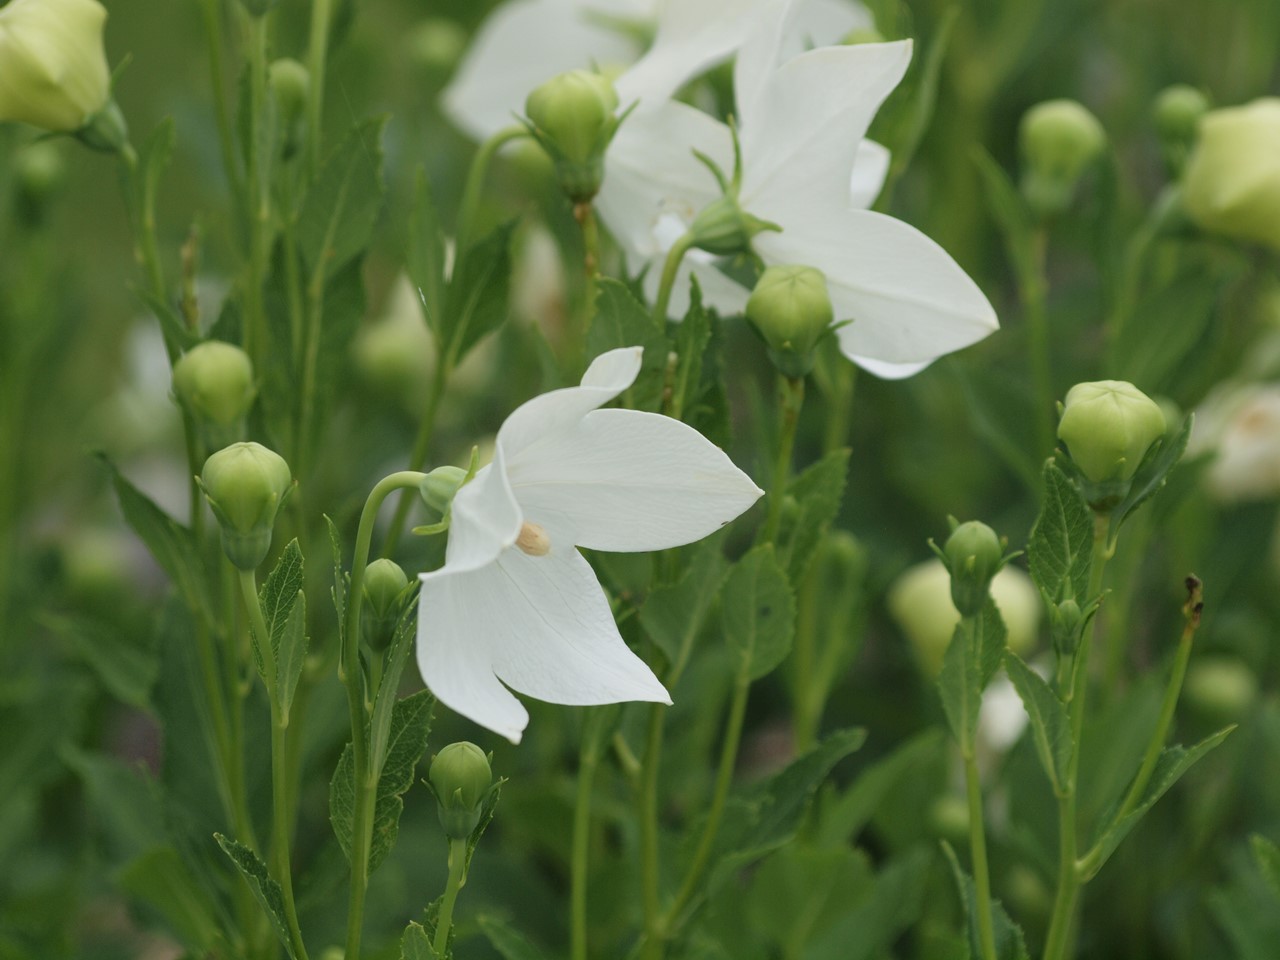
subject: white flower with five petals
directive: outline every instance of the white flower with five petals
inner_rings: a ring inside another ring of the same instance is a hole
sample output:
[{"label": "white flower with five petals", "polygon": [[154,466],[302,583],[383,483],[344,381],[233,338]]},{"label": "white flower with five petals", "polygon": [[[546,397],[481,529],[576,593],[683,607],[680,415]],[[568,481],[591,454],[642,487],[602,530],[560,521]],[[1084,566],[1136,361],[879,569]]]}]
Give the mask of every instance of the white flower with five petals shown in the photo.
[{"label": "white flower with five petals", "polygon": [[[853,320],[836,330],[843,353],[881,377],[908,377],[941,356],[983,338],[999,327],[993,309],[983,293],[945,251],[914,227],[870,209],[888,171],[887,151],[863,137],[876,111],[904,75],[912,53],[910,41],[817,48],[788,58],[784,39],[795,5],[771,7],[738,53],[734,77],[742,171],[739,203],[745,212],[782,228],[754,236],[751,247],[765,263],[813,266],[825,273],[837,321]],[[648,264],[648,294],[654,295],[665,256],[700,211],[722,195],[712,175],[692,152],[696,150],[727,171],[734,167],[733,135],[728,126],[689,105],[669,101],[642,103],[620,128],[607,153],[604,185],[597,201],[603,218],[628,253],[635,271]],[[671,300],[677,316],[687,303],[689,273],[697,274],[706,301],[726,312],[741,312],[750,291],[718,270],[708,254],[695,251],[687,255]]]},{"label": "white flower with five petals", "polygon": [[621,638],[602,587],[578,547],[607,551],[652,551],[676,546],[704,538],[745,511],[763,492],[718,449],[691,427],[671,418],[625,409],[598,409],[630,386],[640,370],[641,348],[626,348],[602,354],[590,365],[579,386],[553,391],[528,401],[510,415],[498,433],[494,457],[454,498],[445,565],[422,576],[416,654],[423,679],[441,703],[517,743],[529,719],[526,710],[510,690],[553,703],[584,705],[629,701],[671,702],[665,688]]}]

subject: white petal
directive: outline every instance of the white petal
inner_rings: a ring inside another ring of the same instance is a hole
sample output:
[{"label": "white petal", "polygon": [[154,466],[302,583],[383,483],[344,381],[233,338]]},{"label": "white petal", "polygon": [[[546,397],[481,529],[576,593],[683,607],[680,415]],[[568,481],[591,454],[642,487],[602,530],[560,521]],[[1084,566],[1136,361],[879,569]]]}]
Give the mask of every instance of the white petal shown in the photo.
[{"label": "white petal", "polygon": [[853,169],[850,181],[850,206],[856,209],[868,209],[873,205],[883,186],[890,167],[891,155],[889,150],[876,142],[864,139],[858,145]]},{"label": "white petal", "polygon": [[523,522],[518,504],[509,485],[503,451],[499,445],[495,450],[493,462],[480,470],[473,479],[459,490],[453,499],[445,565],[437,571],[421,575],[424,580],[450,573],[476,569],[493,562],[502,551],[514,544]]},{"label": "white petal", "polygon": [[663,0],[659,9],[657,30],[652,48],[615,83],[618,94],[623,105],[639,100],[643,103],[655,103],[665,100],[689,80],[732,55],[745,40],[763,12],[779,4],[782,0]]},{"label": "white petal", "polygon": [[[742,313],[751,291],[720,271],[714,264],[715,258],[703,251],[692,250],[686,253],[677,272],[668,307],[668,316],[678,319],[683,318],[691,305],[691,278],[697,276],[701,293],[701,302],[725,315]],[[656,300],[666,254],[652,259],[644,280],[644,290],[649,302]]]},{"label": "white petal", "polygon": [[514,123],[514,114],[522,114],[526,97],[540,83],[562,72],[595,64],[604,65],[632,63],[639,52],[635,41],[590,19],[573,0],[512,0],[502,4],[486,19],[441,99],[443,110],[457,126],[479,141]]},{"label": "white petal", "polygon": [[636,110],[622,122],[606,156],[606,170],[602,189],[596,200],[598,210],[614,237],[633,255],[644,260],[661,252],[655,239],[655,227],[664,216],[674,216],[686,224],[721,193],[711,172],[693,155],[695,149],[712,158],[728,175],[732,170],[733,157],[731,137],[727,126],[691,106],[668,100],[653,107]]},{"label": "white petal", "polygon": [[[792,33],[798,4],[791,2],[772,6],[763,12],[752,31],[747,35],[735,61],[733,78],[737,121],[740,127],[747,127],[758,122],[766,122],[761,116],[760,105],[770,82],[784,58],[783,49]],[[801,48],[797,44],[796,49],[787,51],[789,56],[799,53]]]},{"label": "white petal", "polygon": [[652,551],[677,546],[706,537],[744,512],[764,493],[723,452],[694,429],[672,418],[620,408],[590,412],[575,425],[509,461],[508,472],[512,489],[526,518],[549,531],[553,541],[566,536],[579,546],[608,551]]},{"label": "white petal", "polygon": [[499,430],[496,445],[505,457],[506,471],[546,440],[575,427],[586,414],[615,398],[632,384],[639,372],[642,359],[642,347],[630,347],[606,352],[595,359],[584,375],[580,386],[554,390],[527,401],[510,415]]},{"label": "white petal", "polygon": [[424,683],[441,702],[463,716],[518,743],[529,718],[526,709],[495,677],[489,647],[490,636],[475,629],[473,611],[487,599],[483,584],[495,575],[500,576],[496,563],[472,572],[452,574],[423,582],[420,593],[416,648],[417,663]]},{"label": "white petal", "polygon": [[778,233],[761,234],[754,242],[757,250],[768,263],[805,264],[825,273],[837,320],[854,320],[837,331],[842,351],[852,358],[868,358],[893,364],[923,364],[981,339],[999,327],[992,307],[978,287],[943,249],[912,226],[876,212],[829,207],[803,210]]},{"label": "white petal", "polygon": [[854,0],[796,0],[794,14],[782,52],[784,59],[811,48],[840,43],[854,29],[873,27],[875,22],[866,7]]},{"label": "white petal", "polygon": [[744,163],[743,203],[746,209],[763,218],[785,223],[788,211],[800,202],[831,203],[833,198],[848,196],[850,173],[857,157],[858,147],[875,112],[904,75],[912,53],[910,40],[891,43],[819,48],[797,56],[777,70],[762,93],[754,116],[743,121],[742,144]]},{"label": "white petal", "polygon": [[882,379],[890,380],[905,379],[915,375],[929,366],[933,361],[901,364],[890,363],[859,355],[852,355],[845,351],[851,360],[870,373]]}]

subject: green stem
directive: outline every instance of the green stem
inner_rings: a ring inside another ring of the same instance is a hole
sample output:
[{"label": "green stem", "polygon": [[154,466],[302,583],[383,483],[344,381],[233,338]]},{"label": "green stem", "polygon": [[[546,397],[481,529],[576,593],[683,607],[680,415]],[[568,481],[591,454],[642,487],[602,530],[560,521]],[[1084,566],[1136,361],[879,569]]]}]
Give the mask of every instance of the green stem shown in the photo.
[{"label": "green stem", "polygon": [[599,754],[599,739],[594,730],[588,729],[584,733],[580,758],[573,826],[571,861],[571,960],[588,960],[587,920],[588,916],[587,901],[592,791]]},{"label": "green stem", "polygon": [[582,300],[581,318],[575,329],[568,331],[568,354],[573,366],[578,367],[585,358],[585,338],[595,312],[597,284],[599,274],[600,244],[598,224],[593,205],[589,201],[574,205],[574,218],[581,228],[583,247],[584,281]]},{"label": "green stem", "polygon": [[501,148],[510,142],[531,136],[523,125],[514,125],[498,131],[481,145],[472,160],[465,184],[455,230],[458,258],[465,256],[474,239],[484,187],[491,162]]},{"label": "green stem", "polygon": [[346,687],[352,740],[353,777],[357,786],[353,816],[351,856],[351,879],[345,956],[353,958],[360,957],[364,907],[368,881],[368,861],[370,853],[379,758],[370,758],[366,719],[367,715],[364,680],[360,664],[360,615],[363,598],[363,580],[367,567],[373,531],[379,508],[393,490],[418,486],[424,475],[411,471],[401,471],[385,477],[374,486],[361,513],[353,557],[339,670],[339,677]]},{"label": "green stem", "polygon": [[248,191],[248,205],[246,219],[250,239],[244,340],[246,351],[257,365],[265,363],[268,349],[267,344],[265,306],[263,289],[266,281],[271,211],[270,175],[271,158],[263,155],[259,131],[264,121],[267,97],[267,34],[266,17],[245,15],[245,26],[249,76],[248,125],[246,144]]},{"label": "green stem", "polygon": [[833,374],[834,382],[828,406],[823,449],[826,454],[849,444],[849,426],[857,375],[857,367],[840,356]]},{"label": "green stem", "polygon": [[224,37],[220,12],[221,0],[201,0],[208,48],[211,88],[223,166],[238,208],[246,203],[244,193],[245,188],[236,158],[230,110],[224,84],[223,49]]},{"label": "green stem", "polygon": [[466,881],[465,871],[466,865],[466,839],[451,839],[449,850],[449,870],[447,883],[439,912],[433,945],[435,954],[439,957],[445,957],[452,923],[452,917],[458,893]]},{"label": "green stem", "polygon": [[666,257],[654,305],[653,314],[654,321],[659,330],[665,332],[668,308],[680,265],[687,252],[693,247],[693,235],[687,232],[673,244]]},{"label": "green stem", "polygon": [[301,960],[307,960],[307,954],[298,923],[291,878],[291,851],[288,776],[288,745],[287,738],[288,718],[281,713],[276,689],[277,677],[270,637],[259,599],[254,571],[240,569],[239,576],[242,596],[258,646],[270,701],[272,726],[271,747],[273,814],[272,858],[281,890],[286,920],[294,953]]},{"label": "green stem", "polygon": [[[411,453],[409,467],[410,471],[419,471],[425,463],[432,441],[442,399],[452,371],[442,354],[440,364],[432,381],[427,403]],[[390,557],[397,547],[410,510],[416,499],[416,491],[407,489],[400,499],[388,530],[381,556]]]},{"label": "green stem", "polygon": [[1045,946],[1044,960],[1064,960],[1080,887],[1075,866],[1076,834],[1075,817],[1075,799],[1074,794],[1059,798],[1059,870],[1057,891]]},{"label": "green stem", "polygon": [[307,64],[310,80],[306,109],[308,169],[313,180],[320,169],[322,139],[322,126],[326,62],[333,8],[333,0],[313,0],[308,50]]},{"label": "green stem", "polygon": [[646,748],[641,763],[638,809],[640,825],[642,903],[644,919],[644,945],[643,956],[649,960],[662,957],[661,907],[659,891],[658,810],[658,774],[662,749],[665,708],[662,704],[652,704],[649,709],[649,717]]},{"label": "green stem", "polygon": [[778,534],[783,504],[790,475],[792,457],[799,416],[803,404],[805,387],[803,378],[792,378],[780,376],[780,423],[777,454],[775,459],[773,485],[769,495],[767,520],[763,532],[764,542],[775,543]]},{"label": "green stem", "polygon": [[1046,229],[1042,225],[1032,233],[1029,272],[1021,278],[1021,295],[1027,318],[1029,356],[1034,392],[1037,457],[1046,456],[1052,451],[1054,443],[1054,397],[1052,384],[1049,333],[1046,304],[1047,296],[1047,282],[1045,268],[1048,238]]},{"label": "green stem", "polygon": [[970,846],[975,890],[978,931],[983,960],[997,960],[993,924],[989,872],[984,822],[981,783],[972,743],[964,752],[965,773],[969,815]]}]

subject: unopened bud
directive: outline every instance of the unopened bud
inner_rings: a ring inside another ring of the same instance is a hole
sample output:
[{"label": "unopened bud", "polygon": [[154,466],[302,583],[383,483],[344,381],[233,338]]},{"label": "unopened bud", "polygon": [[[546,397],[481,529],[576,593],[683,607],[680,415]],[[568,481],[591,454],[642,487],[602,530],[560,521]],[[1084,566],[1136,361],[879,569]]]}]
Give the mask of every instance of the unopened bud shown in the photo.
[{"label": "unopened bud", "polygon": [[1246,663],[1233,656],[1217,655],[1193,660],[1187,672],[1184,691],[1188,703],[1204,716],[1216,723],[1238,721],[1255,703],[1258,693],[1258,679]]},{"label": "unopened bud", "polygon": [[1038,104],[1023,115],[1019,132],[1025,167],[1021,182],[1022,191],[1029,205],[1041,218],[1062,213],[1070,205],[1078,182],[1088,166],[1098,158],[1106,145],[1106,136],[1100,123],[1085,107],[1073,100],[1059,99]]},{"label": "unopened bud", "polygon": [[[1057,435],[1067,446],[1072,461],[1091,483],[1101,485],[1119,485],[1112,494],[1122,496],[1148,450],[1166,431],[1165,415],[1156,403],[1128,382],[1107,380],[1076,384],[1067,394]],[[1094,505],[1098,501],[1086,491],[1086,499]]]},{"label": "unopened bud", "polygon": [[269,69],[269,78],[273,93],[279,108],[282,121],[287,127],[299,119],[304,111],[309,96],[310,84],[310,73],[303,64],[293,58],[278,58],[271,63]]},{"label": "unopened bud", "polygon": [[219,449],[239,439],[243,435],[244,419],[252,405],[256,394],[251,360],[243,350],[232,344],[211,340],[200,344],[183,355],[173,367],[173,391],[178,401],[191,415],[199,426],[207,448]]},{"label": "unopened bud", "polygon": [[361,613],[361,638],[375,651],[385,650],[390,644],[402,611],[405,591],[409,581],[402,568],[392,560],[380,557],[367,565],[362,582],[363,602]]},{"label": "unopened bud", "polygon": [[270,548],[273,527],[279,507],[294,485],[289,466],[278,454],[255,442],[238,442],[218,451],[206,461],[200,480],[203,491],[220,524],[224,551],[235,566],[242,570],[254,570],[263,562]]},{"label": "unopened bud", "polygon": [[1198,140],[1187,162],[1183,178],[1183,201],[1189,217],[1202,229],[1236,239],[1255,242],[1280,251],[1280,162],[1280,97],[1261,98],[1245,106],[1210,111],[1200,120]]},{"label": "unopened bud", "polygon": [[469,742],[456,742],[445,747],[432,761],[429,772],[429,783],[436,798],[441,823],[448,837],[457,840],[466,839],[474,832],[483,814],[484,804],[492,788],[493,780],[489,759],[479,747]]},{"label": "unopened bud", "polygon": [[527,98],[526,109],[531,131],[553,161],[560,186],[574,203],[590,201],[599,191],[604,176],[604,155],[620,121],[615,113],[620,103],[612,84],[604,75],[580,69],[560,74],[539,86]]},{"label": "unopened bud", "polygon": [[698,213],[690,225],[689,233],[693,240],[692,246],[717,256],[730,256],[751,251],[751,239],[762,232],[780,230],[777,225],[754,216],[742,208],[736,196],[725,195],[712,202]]},{"label": "unopened bud", "polygon": [[1189,142],[1195,138],[1197,125],[1209,108],[1209,98],[1201,91],[1184,83],[1165,88],[1155,99],[1153,113],[1156,129],[1162,139]]},{"label": "unopened bud", "polygon": [[834,319],[833,310],[824,274],[815,268],[800,266],[770,266],[764,271],[746,304],[746,316],[768,345],[770,358],[783,374],[794,379],[804,377],[813,368],[815,347],[820,339],[829,329]]},{"label": "unopened bud", "polygon": [[408,40],[410,56],[418,65],[433,72],[446,73],[455,66],[466,49],[468,38],[466,30],[455,20],[442,17],[427,17],[410,34]]},{"label": "unopened bud", "polygon": [[447,516],[455,495],[467,478],[467,471],[459,467],[446,465],[434,469],[425,475],[419,485],[419,492],[427,506],[440,517]]},{"label": "unopened bud", "polygon": [[109,103],[110,77],[103,45],[103,30],[108,11],[96,0],[13,0],[0,9],[0,121],[19,121],[54,132],[73,132],[81,129]]},{"label": "unopened bud", "polygon": [[951,578],[951,597],[956,609],[964,616],[976,616],[981,613],[988,597],[992,580],[1004,564],[1004,550],[999,538],[989,526],[978,521],[969,521],[955,527],[942,550]]},{"label": "unopened bud", "polygon": [[37,223],[47,210],[50,201],[66,180],[66,164],[57,144],[49,141],[37,141],[22,148],[14,158],[14,180],[18,212],[24,222]]}]

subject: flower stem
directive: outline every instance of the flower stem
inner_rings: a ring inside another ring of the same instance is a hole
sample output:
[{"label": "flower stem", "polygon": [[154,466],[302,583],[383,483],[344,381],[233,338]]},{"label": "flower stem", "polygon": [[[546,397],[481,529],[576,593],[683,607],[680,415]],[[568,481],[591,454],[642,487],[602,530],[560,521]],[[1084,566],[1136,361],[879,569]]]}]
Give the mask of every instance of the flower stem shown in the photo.
[{"label": "flower stem", "polygon": [[571,860],[571,960],[588,960],[587,917],[587,899],[592,791],[600,750],[600,740],[597,731],[589,727],[584,732],[580,758],[573,825]]},{"label": "flower stem", "polygon": [[465,871],[466,865],[466,839],[451,839],[449,849],[449,871],[446,887],[438,916],[433,946],[436,956],[445,957],[452,923],[452,917],[458,893],[466,881]]},{"label": "flower stem", "polygon": [[638,809],[640,824],[642,900],[644,919],[644,941],[643,956],[648,960],[662,957],[661,908],[659,889],[658,814],[658,776],[663,738],[664,705],[650,704],[646,748],[642,761]]},{"label": "flower stem", "polygon": [[265,17],[245,15],[245,26],[248,51],[249,97],[249,119],[246,143],[248,190],[248,207],[246,214],[250,243],[246,297],[245,349],[255,364],[264,364],[267,354],[266,314],[263,289],[266,281],[271,213],[270,172],[271,158],[262,154],[259,128],[263,124],[267,101],[267,30]]},{"label": "flower stem", "polygon": [[497,132],[482,144],[473,158],[468,172],[455,229],[457,254],[459,258],[465,256],[475,237],[478,215],[489,168],[493,159],[501,148],[510,142],[528,137],[529,131],[522,125],[512,125]]},{"label": "flower stem", "polygon": [[804,379],[780,376],[780,423],[777,454],[775,460],[773,486],[769,495],[767,519],[763,532],[763,542],[775,543],[779,530],[782,508],[790,475],[792,457],[799,416],[803,404],[805,388]]},{"label": "flower stem", "polygon": [[307,154],[309,174],[313,180],[320,168],[326,61],[333,10],[333,0],[313,0],[308,48],[307,65],[310,79],[306,109],[307,137]]},{"label": "flower stem", "polygon": [[1046,303],[1047,297],[1047,282],[1045,270],[1048,238],[1046,229],[1041,225],[1031,234],[1030,268],[1021,279],[1020,291],[1027,319],[1029,358],[1032,375],[1036,410],[1034,419],[1037,443],[1037,458],[1047,456],[1053,449],[1053,435],[1054,399],[1051,374],[1050,350]]},{"label": "flower stem", "polygon": [[653,314],[654,321],[659,330],[665,332],[668,308],[680,265],[686,253],[691,249],[693,238],[691,232],[686,232],[671,247],[665,260],[654,305]]},{"label": "flower stem", "polygon": [[581,230],[583,246],[584,282],[582,297],[581,319],[576,329],[568,331],[569,357],[575,367],[585,358],[585,337],[594,316],[596,305],[597,279],[599,275],[600,241],[598,224],[592,203],[588,202],[574,204],[574,217]]},{"label": "flower stem", "polygon": [[997,960],[993,927],[989,872],[984,823],[981,783],[972,742],[964,750],[964,758],[969,816],[970,847],[976,899],[975,910],[977,915],[978,931],[983,960]]}]

